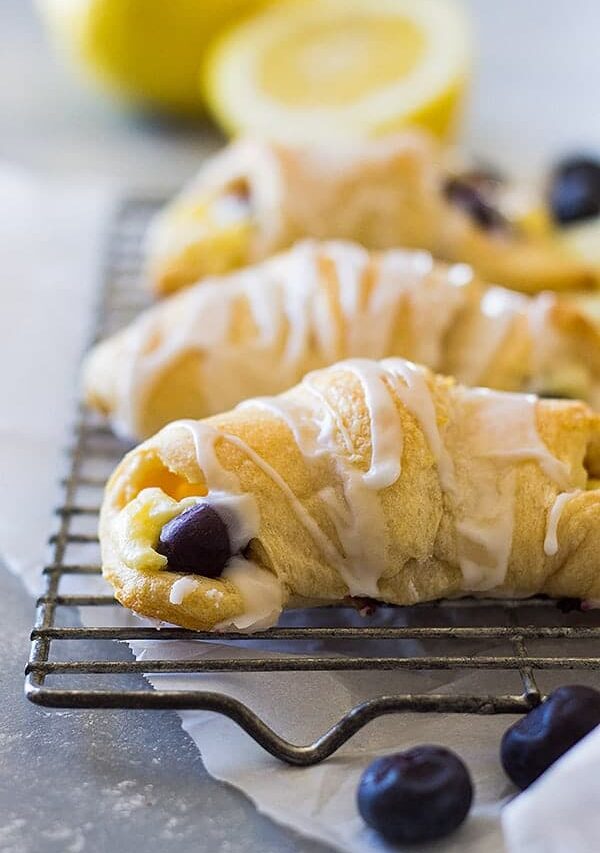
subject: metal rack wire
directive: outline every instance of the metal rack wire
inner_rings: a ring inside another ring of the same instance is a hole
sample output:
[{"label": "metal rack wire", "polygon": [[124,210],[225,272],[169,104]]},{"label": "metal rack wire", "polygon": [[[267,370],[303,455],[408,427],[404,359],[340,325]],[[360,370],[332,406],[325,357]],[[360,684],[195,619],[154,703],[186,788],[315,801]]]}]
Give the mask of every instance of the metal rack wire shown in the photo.
[{"label": "metal rack wire", "polygon": [[[77,608],[94,608],[94,614],[115,613],[119,605],[105,590],[75,594],[63,590],[75,578],[101,583],[95,527],[105,476],[127,448],[82,407],[77,414],[57,518],[57,529],[50,539],[50,562],[44,567],[45,591],[39,600],[26,679],[26,695],[34,703],[56,708],[199,709],[220,712],[234,721],[275,757],[296,765],[312,765],[331,755],[366,723],[382,715],[401,712],[432,712],[481,714],[524,713],[543,699],[543,691],[538,684],[540,672],[600,669],[600,613],[581,613],[575,603],[563,603],[562,609],[546,599],[512,602],[466,600],[394,610],[397,619],[383,626],[371,624],[367,616],[358,627],[354,618],[333,626],[284,626],[242,638],[259,646],[255,654],[216,660],[200,654],[188,660],[137,660],[125,655],[117,640],[214,640],[214,635],[173,628],[116,625],[114,619],[92,619],[93,627],[83,627],[77,618]],[[266,672],[286,673],[389,670],[396,680],[393,695],[375,696],[352,708],[323,735],[308,745],[295,745],[277,734],[244,703],[225,694],[200,690],[153,690],[138,677],[142,674],[234,672],[253,677]],[[109,235],[95,338],[103,336],[127,322],[147,301],[139,282],[142,238],[149,218],[156,208],[157,200],[141,199],[124,202],[115,218]],[[402,681],[412,673],[438,670],[465,672],[500,670],[517,675],[516,691],[489,690],[482,693],[416,692]],[[260,654],[265,645],[294,641],[294,652],[274,655]],[[108,646],[108,657],[85,656],[91,640],[93,650]],[[386,655],[366,653],[372,643],[386,646]],[[344,643],[344,654],[332,654],[327,643]],[[418,652],[408,645],[404,641],[418,641]],[[221,637],[240,641],[239,633]],[[532,644],[543,646],[535,653],[529,649]],[[313,651],[317,641],[325,650]]]}]

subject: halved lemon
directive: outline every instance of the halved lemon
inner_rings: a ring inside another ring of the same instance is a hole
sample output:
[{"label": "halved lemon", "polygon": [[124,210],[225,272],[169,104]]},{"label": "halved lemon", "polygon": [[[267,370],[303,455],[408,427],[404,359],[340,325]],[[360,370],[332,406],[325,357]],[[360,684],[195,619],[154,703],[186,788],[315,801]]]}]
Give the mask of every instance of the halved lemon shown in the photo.
[{"label": "halved lemon", "polygon": [[270,7],[224,33],[209,53],[202,81],[207,102],[221,125],[230,133],[249,132],[276,139],[300,143],[354,136],[377,136],[410,125],[423,126],[442,138],[451,132],[468,75],[470,51],[469,27],[461,6],[453,0],[290,0]]},{"label": "halved lemon", "polygon": [[195,115],[203,112],[198,90],[198,76],[207,47],[222,30],[264,5],[270,0],[37,0],[37,6],[60,49],[106,88],[133,102],[181,115]]}]

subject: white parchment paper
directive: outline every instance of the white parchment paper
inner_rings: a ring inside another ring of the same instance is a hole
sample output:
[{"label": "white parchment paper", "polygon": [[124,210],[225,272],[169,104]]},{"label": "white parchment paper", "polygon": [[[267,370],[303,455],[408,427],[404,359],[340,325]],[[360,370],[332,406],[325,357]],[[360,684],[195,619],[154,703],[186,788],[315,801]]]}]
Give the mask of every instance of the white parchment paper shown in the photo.
[{"label": "white parchment paper", "polygon": [[[76,379],[76,361],[87,329],[99,245],[109,205],[109,194],[101,189],[58,188],[7,169],[0,171],[0,199],[5,215],[1,237],[3,335],[0,339],[0,467],[0,552],[35,589],[48,527],[59,450],[72,409]],[[469,766],[476,784],[476,799],[472,814],[463,827],[449,839],[428,849],[450,853],[498,853],[507,849],[516,853],[597,851],[599,790],[597,767],[600,736],[593,735],[526,794],[505,810],[506,842],[503,838],[499,812],[515,793],[499,766],[499,739],[512,718],[432,715],[396,715],[373,721],[327,762],[309,769],[288,768],[269,756],[235,725],[219,715],[187,712],[181,715],[184,728],[198,745],[209,773],[242,789],[260,810],[280,822],[343,851],[384,850],[386,845],[362,824],[354,804],[358,776],[373,757],[420,743],[441,743],[457,751]],[[520,690],[515,675],[491,672],[452,677],[446,673],[370,673],[254,675],[152,676],[152,683],[164,689],[191,687],[219,690],[241,698],[275,730],[296,743],[305,743],[323,733],[343,712],[370,696],[410,689],[421,692]],[[178,642],[132,643],[137,658],[184,658],[201,653],[212,656],[254,654],[253,648],[233,649],[225,643]],[[105,583],[100,579],[73,576],[62,592],[100,591]],[[108,618],[105,609],[86,609],[80,615],[87,625]],[[316,624],[332,624],[341,616],[319,611],[312,618]],[[328,650],[341,656],[358,650],[352,644],[337,642]],[[563,841],[576,821],[578,846],[565,847]],[[296,651],[295,645],[269,647],[263,654]],[[375,625],[395,616],[384,609],[373,617]],[[405,655],[420,654],[418,643],[403,644]],[[115,611],[120,623],[134,618],[124,611]],[[287,624],[307,617],[289,613]],[[360,648],[361,655],[383,651]]]},{"label": "white parchment paper", "polygon": [[90,308],[97,291],[99,249],[114,196],[108,187],[76,184],[40,179],[0,160],[0,472],[0,554],[9,564],[30,576],[37,573],[57,491],[58,451],[67,439],[66,425],[74,416],[79,358],[88,334],[91,313]]}]

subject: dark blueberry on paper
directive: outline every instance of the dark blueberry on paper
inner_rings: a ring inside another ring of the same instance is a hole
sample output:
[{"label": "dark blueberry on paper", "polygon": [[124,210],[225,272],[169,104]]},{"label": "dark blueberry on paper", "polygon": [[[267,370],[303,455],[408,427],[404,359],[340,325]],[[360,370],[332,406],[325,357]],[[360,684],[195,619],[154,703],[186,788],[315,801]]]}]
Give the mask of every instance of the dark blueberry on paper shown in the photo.
[{"label": "dark blueberry on paper", "polygon": [[468,815],[473,796],[472,782],[467,768],[457,755],[443,747],[426,745],[375,760],[362,775],[357,794],[359,812],[367,824],[381,834],[387,841],[404,844],[431,841],[444,837],[457,828]]},{"label": "dark blueberry on paper", "polygon": [[561,687],[551,693],[547,699],[514,724],[505,732],[501,744],[501,761],[508,776],[519,788],[524,789],[534,782],[554,762],[600,723],[600,692],[590,687],[573,685]]},{"label": "dark blueberry on paper", "polygon": [[463,210],[477,225],[486,230],[506,230],[508,226],[507,220],[486,198],[482,186],[470,181],[466,175],[464,178],[452,178],[446,181],[444,188],[445,195],[450,202]]},{"label": "dark blueberry on paper", "polygon": [[162,529],[156,550],[168,559],[168,569],[188,573],[195,573],[210,577],[216,577],[220,575],[227,561],[232,555],[227,526],[215,510],[208,503],[199,503],[166,523]]},{"label": "dark blueberry on paper", "polygon": [[561,224],[567,224],[591,218],[600,214],[600,161],[588,157],[580,156],[567,159],[558,165],[551,177],[549,192],[549,204],[554,219]]}]

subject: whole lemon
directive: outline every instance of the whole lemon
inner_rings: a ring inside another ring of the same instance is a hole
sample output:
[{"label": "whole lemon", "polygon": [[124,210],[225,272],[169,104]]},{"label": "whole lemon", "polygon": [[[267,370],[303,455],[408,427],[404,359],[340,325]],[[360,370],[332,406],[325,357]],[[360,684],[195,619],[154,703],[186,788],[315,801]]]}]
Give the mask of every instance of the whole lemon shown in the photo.
[{"label": "whole lemon", "polygon": [[208,44],[224,28],[274,0],[37,0],[38,6],[62,52],[68,52],[76,61],[106,86],[131,102],[181,115],[194,115],[203,111],[198,88],[198,76]]}]

